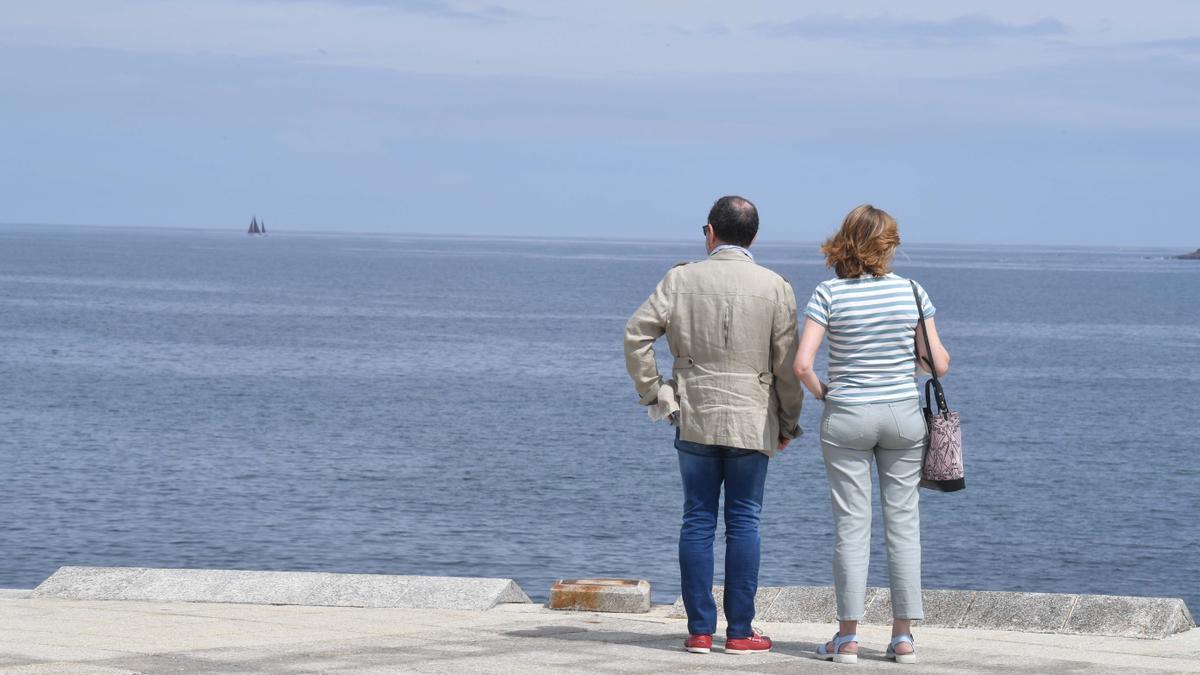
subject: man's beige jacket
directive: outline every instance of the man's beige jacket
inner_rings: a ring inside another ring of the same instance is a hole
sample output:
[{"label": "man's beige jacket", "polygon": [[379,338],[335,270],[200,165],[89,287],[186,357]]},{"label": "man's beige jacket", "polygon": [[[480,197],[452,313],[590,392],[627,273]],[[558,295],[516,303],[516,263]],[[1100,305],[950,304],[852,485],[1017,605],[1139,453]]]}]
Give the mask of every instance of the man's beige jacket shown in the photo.
[{"label": "man's beige jacket", "polygon": [[[654,405],[662,395],[668,402],[673,396],[678,402],[681,440],[755,450],[774,456],[780,437],[792,438],[800,434],[798,424],[803,394],[792,367],[797,342],[797,309],[793,288],[782,276],[753,262],[744,252],[732,248],[718,251],[706,260],[674,266],[627,323],[624,340],[626,365],[643,405]],[[653,342],[665,333],[674,361],[672,380],[665,382],[658,371]]]}]

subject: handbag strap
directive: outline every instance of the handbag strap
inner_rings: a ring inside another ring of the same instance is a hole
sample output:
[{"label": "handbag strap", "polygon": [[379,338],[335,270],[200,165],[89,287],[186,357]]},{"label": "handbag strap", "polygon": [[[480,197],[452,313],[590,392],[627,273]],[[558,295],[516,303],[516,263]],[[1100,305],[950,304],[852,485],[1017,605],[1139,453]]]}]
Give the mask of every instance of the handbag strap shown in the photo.
[{"label": "handbag strap", "polygon": [[925,317],[923,310],[923,306],[915,281],[909,280],[912,288],[918,314],[918,323],[926,351],[926,357],[921,357],[918,350],[918,358],[924,360],[929,367],[931,378],[926,384],[926,410],[932,415],[932,403],[930,395],[930,384],[932,386],[938,408],[939,414],[946,415],[949,411],[945,398],[944,392],[932,360],[933,353],[926,326]]}]

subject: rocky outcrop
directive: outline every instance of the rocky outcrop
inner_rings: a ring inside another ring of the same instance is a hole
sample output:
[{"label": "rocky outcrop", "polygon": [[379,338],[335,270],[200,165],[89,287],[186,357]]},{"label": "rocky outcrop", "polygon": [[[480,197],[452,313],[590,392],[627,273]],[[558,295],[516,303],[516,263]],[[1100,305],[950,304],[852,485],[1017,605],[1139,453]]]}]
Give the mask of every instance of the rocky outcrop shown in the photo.
[{"label": "rocky outcrop", "polygon": [[1200,260],[1200,249],[1198,249],[1194,252],[1177,256],[1176,255],[1177,259],[1181,259]]}]

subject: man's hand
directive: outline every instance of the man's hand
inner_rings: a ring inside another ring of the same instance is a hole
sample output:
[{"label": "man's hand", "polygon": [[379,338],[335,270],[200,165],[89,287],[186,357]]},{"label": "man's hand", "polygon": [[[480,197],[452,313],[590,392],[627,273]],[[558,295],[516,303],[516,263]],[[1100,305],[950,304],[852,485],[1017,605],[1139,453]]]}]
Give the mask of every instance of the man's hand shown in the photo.
[{"label": "man's hand", "polygon": [[790,438],[780,436],[777,450],[782,451],[788,446],[792,439]]}]

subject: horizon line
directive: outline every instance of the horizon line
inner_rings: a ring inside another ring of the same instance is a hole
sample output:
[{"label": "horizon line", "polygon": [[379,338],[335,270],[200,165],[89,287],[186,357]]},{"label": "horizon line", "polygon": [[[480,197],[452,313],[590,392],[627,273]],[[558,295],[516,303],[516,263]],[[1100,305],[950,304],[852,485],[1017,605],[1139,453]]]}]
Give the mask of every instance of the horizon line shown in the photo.
[{"label": "horizon line", "polygon": [[[463,232],[433,232],[358,230],[329,230],[300,228],[289,230],[272,229],[271,234],[375,236],[395,236],[452,239],[551,240],[574,241],[617,242],[644,241],[662,243],[678,243],[691,242],[691,238],[579,235],[563,234],[487,234]],[[1084,248],[1109,249],[1174,249],[1177,245],[1159,244],[1113,243],[1091,244],[1060,242],[927,241],[923,240],[909,243],[922,246],[976,246],[999,247]],[[170,231],[226,232],[233,234],[245,234],[244,230],[213,226],[175,225],[124,225],[81,223],[51,223],[0,221],[0,227],[36,227]],[[820,244],[820,240],[779,239],[763,242],[758,245],[789,244]],[[1184,253],[1191,253],[1190,244],[1182,244],[1178,246]]]}]

